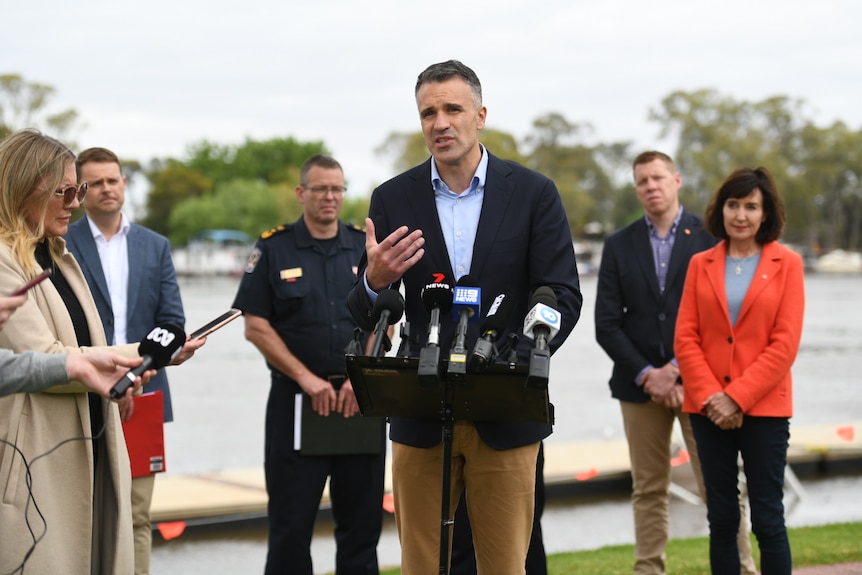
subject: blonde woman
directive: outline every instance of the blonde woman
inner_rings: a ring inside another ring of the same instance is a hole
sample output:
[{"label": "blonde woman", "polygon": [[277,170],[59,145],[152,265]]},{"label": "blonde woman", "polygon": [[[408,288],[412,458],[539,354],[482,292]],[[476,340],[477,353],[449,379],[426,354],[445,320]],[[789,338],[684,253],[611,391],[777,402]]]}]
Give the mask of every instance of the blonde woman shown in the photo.
[{"label": "blonde woman", "polygon": [[[19,393],[0,399],[0,516],[0,572],[9,573],[24,565],[24,572],[126,575],[133,572],[133,547],[130,502],[130,469],[117,404],[87,391],[80,383],[68,383],[40,393]],[[125,357],[137,357],[137,344],[108,347],[93,299],[78,264],[65,248],[64,239],[71,216],[86,194],[87,182],[77,183],[73,154],[65,145],[32,129],[11,135],[0,144],[0,294],[9,293],[46,268],[54,269],[50,279],[31,288],[27,301],[8,320],[0,334],[0,347],[18,351],[78,354],[106,348]],[[184,362],[203,342],[187,342],[174,364]]]}]

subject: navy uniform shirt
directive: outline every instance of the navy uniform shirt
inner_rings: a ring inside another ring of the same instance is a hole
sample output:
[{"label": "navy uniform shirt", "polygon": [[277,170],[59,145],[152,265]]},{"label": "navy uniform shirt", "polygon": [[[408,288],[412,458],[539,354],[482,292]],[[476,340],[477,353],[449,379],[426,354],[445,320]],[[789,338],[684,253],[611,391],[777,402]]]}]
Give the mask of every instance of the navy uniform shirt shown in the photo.
[{"label": "navy uniform shirt", "polygon": [[338,236],[330,240],[319,240],[312,238],[301,216],[295,223],[277,227],[261,234],[250,256],[233,305],[244,312],[267,319],[291,352],[311,371],[321,377],[345,373],[345,348],[352,338],[356,326],[347,307],[347,295],[356,280],[357,266],[365,247],[365,232],[360,228],[339,222]]}]

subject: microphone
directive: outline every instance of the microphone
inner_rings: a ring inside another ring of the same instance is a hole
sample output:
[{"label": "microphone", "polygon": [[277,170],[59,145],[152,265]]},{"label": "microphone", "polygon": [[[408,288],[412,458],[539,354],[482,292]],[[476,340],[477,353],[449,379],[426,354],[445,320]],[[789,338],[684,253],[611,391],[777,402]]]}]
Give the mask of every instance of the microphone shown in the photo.
[{"label": "microphone", "polygon": [[453,313],[458,322],[454,343],[450,351],[448,371],[450,381],[457,383],[463,383],[466,373],[466,362],[467,358],[466,339],[468,323],[478,321],[481,305],[481,289],[473,286],[478,282],[468,274],[461,277],[455,288],[453,299]]},{"label": "microphone", "polygon": [[453,303],[453,290],[445,275],[440,273],[433,273],[430,283],[423,288],[421,295],[423,303],[430,314],[429,331],[427,345],[421,349],[417,373],[421,386],[435,386],[440,384],[439,369],[440,350],[439,346],[440,324],[440,313],[447,313],[451,310]]},{"label": "microphone", "polygon": [[511,366],[517,365],[518,359],[518,344],[521,337],[516,333],[510,332],[507,337],[508,354],[507,355],[506,362]]},{"label": "microphone", "polygon": [[451,310],[453,303],[453,290],[451,285],[447,280],[445,274],[435,273],[431,275],[433,280],[422,289],[421,297],[424,305],[431,315],[427,346],[439,346],[440,318],[440,313],[447,313]]},{"label": "microphone", "polygon": [[559,331],[561,323],[560,313],[554,308],[557,304],[556,295],[550,287],[542,286],[535,290],[530,303],[531,308],[525,319],[523,333],[528,337],[535,340],[535,345],[530,354],[528,374],[526,387],[539,388],[546,387],[548,383],[550,352],[548,343]]},{"label": "microphone", "polygon": [[372,312],[374,316],[379,318],[374,333],[374,339],[370,355],[372,357],[382,357],[391,347],[391,343],[387,332],[388,326],[397,323],[403,314],[405,306],[403,296],[395,289],[388,288],[380,291],[374,305]]},{"label": "microphone", "polygon": [[395,357],[408,358],[409,356],[410,323],[406,321],[401,325],[399,334],[400,340],[399,348]]},{"label": "microphone", "polygon": [[110,391],[110,398],[119,399],[123,397],[128,389],[134,384],[135,379],[146,371],[152,369],[159,369],[167,365],[178,355],[186,340],[185,331],[179,327],[171,324],[159,324],[151,330],[145,338],[139,344],[138,351],[143,360],[142,364],[130,370],[127,374],[117,381]]},{"label": "microphone", "polygon": [[484,371],[488,366],[497,357],[498,353],[495,343],[500,334],[505,328],[511,315],[515,301],[504,292],[496,297],[480,327],[481,337],[477,340],[470,358],[469,365],[470,370],[474,372]]},{"label": "microphone", "polygon": [[362,344],[362,339],[363,333],[360,327],[354,328],[353,337],[346,347],[345,350],[345,356],[357,356],[361,355],[363,351]]}]

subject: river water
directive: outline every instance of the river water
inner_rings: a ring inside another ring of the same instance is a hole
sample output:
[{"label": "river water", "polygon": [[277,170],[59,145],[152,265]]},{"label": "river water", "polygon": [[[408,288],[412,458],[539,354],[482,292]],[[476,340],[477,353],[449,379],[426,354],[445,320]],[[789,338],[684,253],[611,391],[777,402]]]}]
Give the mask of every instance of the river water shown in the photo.
[{"label": "river water", "polygon": [[[214,334],[191,362],[169,371],[176,420],[165,427],[167,473],[183,474],[262,466],[264,413],[269,384],[268,372],[258,351],[243,338],[243,319],[239,319]],[[806,313],[802,342],[794,370],[794,424],[840,424],[862,420],[862,275],[807,275],[806,280]],[[595,342],[593,324],[596,278],[586,277],[581,279],[585,305],[578,325],[551,361],[550,397],[556,412],[555,432],[547,442],[571,442],[624,437],[618,403],[610,398],[607,383],[612,363]],[[266,548],[263,529],[209,530],[203,533],[190,532],[167,543],[154,536],[152,574],[212,575],[262,572]],[[625,495],[606,495],[598,498],[560,499],[550,502],[543,518],[546,548],[551,552],[590,548],[633,541],[630,506]],[[806,497],[788,500],[788,525],[811,525],[829,522],[862,520],[862,477],[848,476],[805,480]],[[182,278],[180,284],[187,320],[188,332],[230,308],[238,282],[237,278]],[[703,508],[673,500],[671,535],[675,537],[706,534]],[[313,546],[315,571],[321,574],[334,569],[334,546],[329,525],[321,525]],[[398,565],[399,551],[393,521],[388,517],[379,549],[381,565]]]}]

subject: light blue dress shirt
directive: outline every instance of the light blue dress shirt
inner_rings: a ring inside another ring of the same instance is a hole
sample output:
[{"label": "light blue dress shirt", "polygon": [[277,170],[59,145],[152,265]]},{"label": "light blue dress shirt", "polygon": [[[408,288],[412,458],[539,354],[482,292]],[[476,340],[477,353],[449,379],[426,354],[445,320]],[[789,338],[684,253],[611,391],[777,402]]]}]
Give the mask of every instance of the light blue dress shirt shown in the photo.
[{"label": "light blue dress shirt", "polygon": [[[435,203],[450,262],[456,280],[469,273],[472,261],[472,256],[484,195],[488,164],[488,154],[485,148],[480,144],[482,155],[468,189],[457,193],[450,190],[440,177],[435,160],[431,158],[431,183],[435,193]],[[368,285],[367,276],[363,275],[363,280],[366,291],[372,303],[376,301],[377,295]]]},{"label": "light blue dress shirt", "polygon": [[431,163],[431,179],[435,194],[435,203],[449,258],[456,281],[470,272],[473,250],[483,201],[489,156],[481,145],[482,157],[468,189],[458,192],[452,191],[440,177],[435,162]]}]

